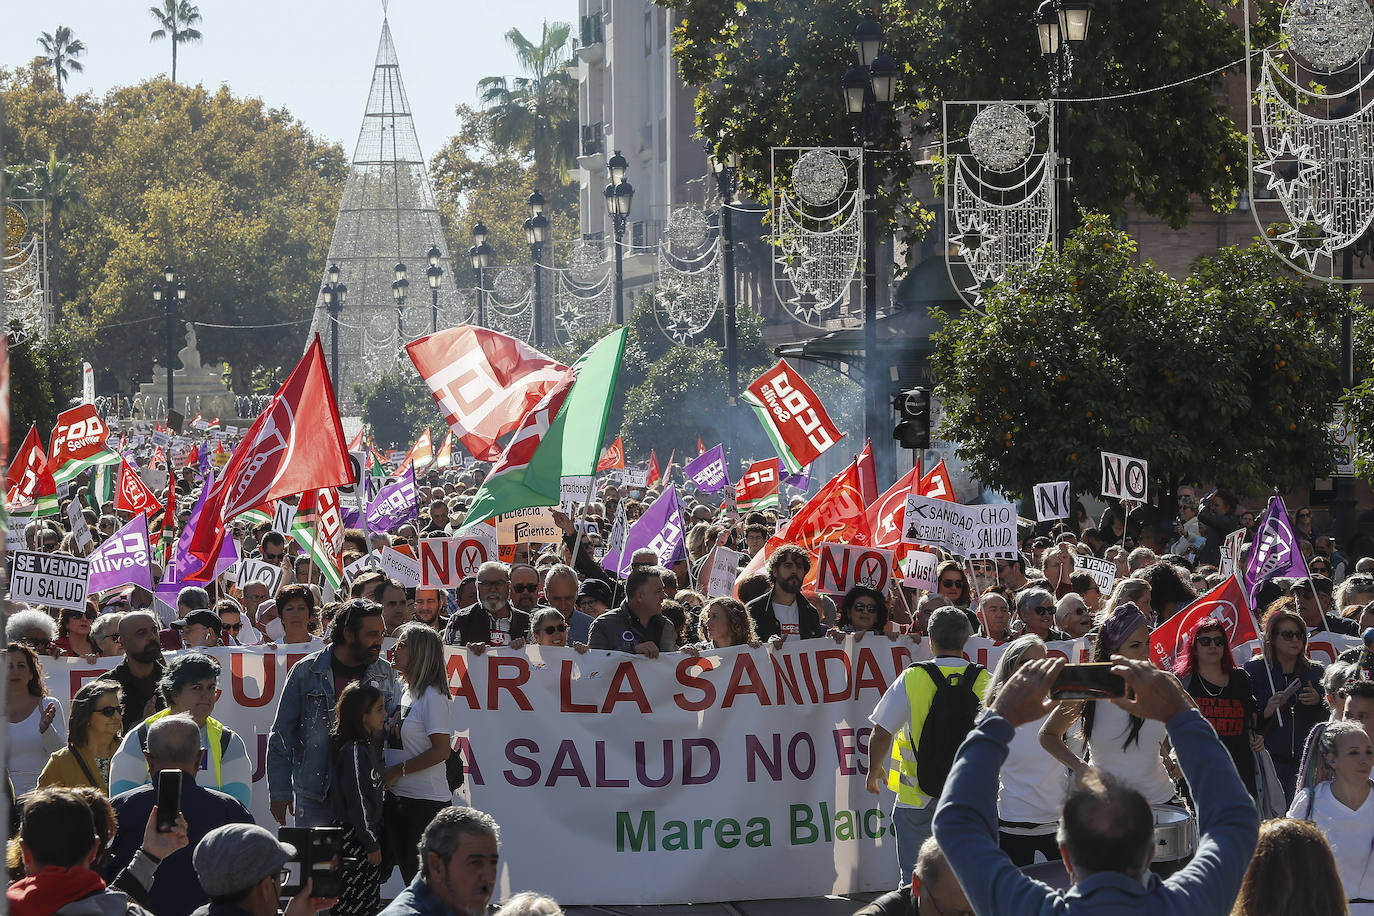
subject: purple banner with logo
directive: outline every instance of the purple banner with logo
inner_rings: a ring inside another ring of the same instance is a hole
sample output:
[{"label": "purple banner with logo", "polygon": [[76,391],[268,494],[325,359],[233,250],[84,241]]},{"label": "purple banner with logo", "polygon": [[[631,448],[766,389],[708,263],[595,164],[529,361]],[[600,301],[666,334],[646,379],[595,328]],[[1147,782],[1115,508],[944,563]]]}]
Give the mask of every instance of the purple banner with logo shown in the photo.
[{"label": "purple banner with logo", "polygon": [[367,505],[366,522],[369,532],[386,532],[407,521],[418,521],[417,492],[413,468],[408,467],[400,480],[381,489]]},{"label": "purple banner with logo", "polygon": [[1250,605],[1254,608],[1257,595],[1264,583],[1276,577],[1306,577],[1308,571],[1282,497],[1277,495],[1272,498],[1266,511],[1257,526],[1245,572],[1245,589]]},{"label": "purple banner with logo", "polygon": [[[785,477],[780,480],[780,484],[786,485],[800,490],[804,492],[809,490],[811,483],[811,465],[807,464],[795,474]],[[780,467],[785,467],[785,464],[780,464]]]},{"label": "purple banner with logo", "polygon": [[686,558],[685,537],[681,508],[675,487],[670,486],[649,507],[640,518],[630,526],[622,553],[610,551],[602,561],[603,567],[621,577],[628,575],[632,556],[637,550],[650,549],[657,553],[660,565],[669,567],[678,560]]},{"label": "purple banner with logo", "polygon": [[[172,554],[172,559],[156,589],[156,596],[175,609],[177,596],[188,580],[202,569],[202,565],[190,553],[189,547],[206,498],[214,483],[214,474],[206,478],[186,524],[181,533]],[[212,579],[238,560],[237,544],[231,536],[223,538],[215,564],[214,575],[200,579]],[[204,585],[203,580],[193,583]]]},{"label": "purple banner with logo", "polygon": [[701,492],[710,494],[730,485],[727,466],[724,455],[723,444],[718,444],[690,461],[683,468],[684,475],[693,482]]},{"label": "purple banner with logo", "polygon": [[90,556],[89,592],[94,593],[126,585],[135,585],[152,592],[151,559],[146,515],[138,514],[131,521],[100,545]]}]

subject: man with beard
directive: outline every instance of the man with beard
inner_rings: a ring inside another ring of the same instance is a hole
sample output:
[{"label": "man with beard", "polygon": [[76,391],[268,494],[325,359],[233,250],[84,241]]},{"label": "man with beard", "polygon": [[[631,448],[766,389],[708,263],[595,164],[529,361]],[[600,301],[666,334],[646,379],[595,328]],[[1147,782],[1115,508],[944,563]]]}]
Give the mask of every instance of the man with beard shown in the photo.
[{"label": "man with beard", "polygon": [[825,634],[819,611],[801,595],[802,583],[811,566],[810,558],[806,551],[796,545],[783,545],[769,556],[767,566],[771,591],[749,602],[746,607],[755,624],[757,637],[762,641],[775,636],[798,636],[803,639],[816,638]]},{"label": "man with beard", "polygon": [[135,611],[124,615],[119,624],[118,630],[125,659],[109,672],[108,677],[119,682],[122,688],[124,733],[128,733],[150,715],[165,707],[156,687],[165,667],[159,637],[159,621],[151,612]]},{"label": "man with beard", "polygon": [[417,588],[415,592],[415,608],[413,616],[415,620],[423,623],[442,633],[447,625],[448,619],[442,612],[445,604],[443,590],[434,588]]},{"label": "man with beard", "polygon": [[286,679],[268,741],[267,770],[271,813],[278,824],[285,825],[287,813],[293,813],[297,826],[317,826],[330,824],[332,816],[328,800],[330,731],[337,697],[349,683],[361,681],[382,691],[388,715],[398,707],[402,692],[394,668],[380,656],[384,629],[381,605],[361,598],[346,602],[333,617],[328,647],[307,656],[292,667]]},{"label": "man with beard", "polygon": [[[477,602],[453,615],[445,629],[443,642],[447,645],[465,646],[471,651],[479,654],[488,646],[520,648],[527,637],[529,626],[529,613],[511,607],[510,598],[511,575],[506,564],[496,561],[488,561],[480,566],[476,577],[478,597]],[[530,573],[537,584],[537,573],[530,569]]]}]

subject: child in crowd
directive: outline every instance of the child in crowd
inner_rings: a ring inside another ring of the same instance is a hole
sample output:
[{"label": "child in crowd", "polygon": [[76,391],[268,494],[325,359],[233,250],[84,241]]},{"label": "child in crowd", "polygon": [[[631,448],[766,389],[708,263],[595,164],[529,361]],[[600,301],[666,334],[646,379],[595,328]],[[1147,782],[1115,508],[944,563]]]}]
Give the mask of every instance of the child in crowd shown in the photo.
[{"label": "child in crowd", "polygon": [[342,873],[344,890],[332,912],[336,916],[373,916],[381,910],[380,887],[384,879],[381,820],[383,801],[381,753],[379,743],[386,719],[385,699],[379,688],[355,681],[345,688],[338,700],[331,732],[331,762],[329,796],[335,826],[345,827]]}]

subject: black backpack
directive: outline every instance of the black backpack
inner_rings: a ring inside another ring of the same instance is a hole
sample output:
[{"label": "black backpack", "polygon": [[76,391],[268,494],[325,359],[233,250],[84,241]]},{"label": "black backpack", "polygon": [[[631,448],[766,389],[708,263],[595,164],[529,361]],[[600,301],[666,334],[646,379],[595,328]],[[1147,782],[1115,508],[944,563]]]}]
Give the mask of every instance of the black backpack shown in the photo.
[{"label": "black backpack", "polygon": [[916,664],[931,678],[936,688],[920,734],[916,752],[917,782],[922,792],[934,798],[940,797],[958,749],[973,726],[981,705],[980,698],[974,693],[974,687],[984,667],[972,662],[960,673],[951,673],[948,678],[935,661]]}]

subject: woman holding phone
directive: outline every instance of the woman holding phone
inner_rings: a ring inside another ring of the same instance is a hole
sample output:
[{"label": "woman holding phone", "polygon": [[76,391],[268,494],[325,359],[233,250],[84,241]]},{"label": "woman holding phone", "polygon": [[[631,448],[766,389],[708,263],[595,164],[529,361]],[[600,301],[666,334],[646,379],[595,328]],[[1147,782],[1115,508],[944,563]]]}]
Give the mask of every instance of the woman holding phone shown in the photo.
[{"label": "woman holding phone", "polygon": [[1263,620],[1263,655],[1242,666],[1250,678],[1260,716],[1259,727],[1271,756],[1287,802],[1292,803],[1304,745],[1313,727],[1328,719],[1330,711],[1325,702],[1322,684],[1325,667],[1307,657],[1308,630],[1293,598],[1285,597],[1271,604]]}]

